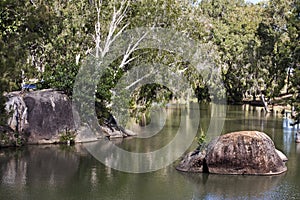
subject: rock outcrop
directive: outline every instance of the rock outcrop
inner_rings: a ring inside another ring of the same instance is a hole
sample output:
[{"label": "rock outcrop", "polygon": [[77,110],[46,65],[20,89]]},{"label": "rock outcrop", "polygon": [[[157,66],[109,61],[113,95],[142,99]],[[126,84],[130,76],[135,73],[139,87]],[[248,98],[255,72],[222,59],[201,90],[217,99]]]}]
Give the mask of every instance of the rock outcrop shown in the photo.
[{"label": "rock outcrop", "polygon": [[8,125],[16,132],[26,135],[27,143],[52,143],[59,142],[61,134],[68,132],[76,132],[76,127],[74,121],[71,102],[68,97],[64,94],[58,91],[50,90],[40,90],[42,91],[37,91],[22,93],[18,92],[8,93],[8,101],[6,105],[7,112],[11,112],[11,117],[9,118]]},{"label": "rock outcrop", "polygon": [[[7,94],[8,101],[6,104],[6,109],[10,116],[8,121],[8,125],[11,129],[11,135],[18,132],[17,137],[12,139],[17,139],[29,144],[46,144],[62,142],[66,142],[71,140],[77,142],[87,142],[97,140],[100,136],[95,135],[91,132],[87,132],[85,127],[80,125],[79,115],[73,114],[72,103],[68,96],[59,91],[57,91],[50,89],[45,90],[33,91],[23,93],[18,91]],[[117,125],[113,126],[107,126],[110,124],[98,128],[103,135],[111,138],[131,136],[133,133],[127,130],[122,131]],[[1,145],[1,136],[0,139],[0,146],[8,146],[16,141],[8,141],[2,142],[5,145]],[[7,133],[0,130],[0,135],[7,136]],[[6,136],[5,139],[10,140]]]},{"label": "rock outcrop", "polygon": [[264,133],[256,131],[242,131],[240,132],[235,132],[223,135],[210,142],[206,150],[201,152],[197,150],[185,156],[181,162],[177,167],[178,170],[192,172],[206,172],[218,174],[238,174],[261,175],[270,175],[279,174],[285,172],[287,169],[285,165],[286,157],[283,153],[277,150],[272,140]]}]

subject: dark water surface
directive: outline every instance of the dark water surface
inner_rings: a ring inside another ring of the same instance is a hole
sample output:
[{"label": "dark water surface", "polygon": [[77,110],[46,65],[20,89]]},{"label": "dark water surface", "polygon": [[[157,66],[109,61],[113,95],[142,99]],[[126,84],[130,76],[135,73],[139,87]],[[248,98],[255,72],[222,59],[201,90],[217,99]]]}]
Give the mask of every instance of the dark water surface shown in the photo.
[{"label": "dark water surface", "polygon": [[[300,199],[300,144],[294,143],[295,128],[289,126],[289,120],[284,118],[280,115],[271,114],[265,115],[260,108],[254,108],[247,106],[228,106],[223,133],[240,130],[258,130],[263,131],[271,137],[277,148],[284,152],[290,160],[287,162],[288,172],[277,176],[239,176],[204,174],[192,174],[177,172],[174,167],[176,163],[155,172],[135,174],[120,172],[105,166],[88,153],[82,145],[68,146],[51,145],[43,146],[30,146],[18,149],[0,149],[0,200],[27,199],[105,199],[109,200],[116,199],[158,200],[163,199],[270,199]],[[153,137],[144,139],[135,138],[115,141],[118,146],[131,151],[144,152],[151,151],[160,148],[172,140],[178,129],[181,111],[175,108],[168,108],[164,115],[158,113],[152,121],[152,125],[146,131],[160,127],[161,131]],[[202,105],[199,130],[206,131],[213,111],[210,110],[208,105]],[[188,125],[189,120],[196,120],[191,117],[185,119]],[[196,148],[196,142],[190,148]],[[136,132],[139,127],[135,127]],[[140,134],[150,134],[145,132]]]}]

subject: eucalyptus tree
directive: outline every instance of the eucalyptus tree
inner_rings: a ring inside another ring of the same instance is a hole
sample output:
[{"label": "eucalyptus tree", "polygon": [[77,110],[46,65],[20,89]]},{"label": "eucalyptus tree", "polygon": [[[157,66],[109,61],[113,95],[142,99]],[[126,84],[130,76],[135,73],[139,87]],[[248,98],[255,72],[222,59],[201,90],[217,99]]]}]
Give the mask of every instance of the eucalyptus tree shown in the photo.
[{"label": "eucalyptus tree", "polygon": [[43,54],[45,47],[49,41],[50,33],[54,19],[49,11],[47,3],[34,4],[29,1],[5,1],[7,0],[1,2],[0,8],[1,10],[1,43],[2,47],[1,54],[1,69],[6,71],[0,74],[10,82],[9,87],[5,88],[9,91],[20,88],[22,79],[39,75],[35,72],[41,71],[43,59],[41,55]]},{"label": "eucalyptus tree", "polygon": [[234,103],[241,102],[246,91],[249,90],[249,84],[252,78],[251,75],[251,61],[254,65],[254,60],[248,52],[253,50],[253,44],[257,43],[257,39],[255,35],[256,29],[261,20],[260,14],[262,9],[255,5],[246,3],[242,0],[202,0],[200,5],[202,13],[210,19],[212,26],[210,33],[210,40],[218,47],[218,56],[216,56],[216,63],[222,68],[223,79],[227,92],[228,100]]},{"label": "eucalyptus tree", "polygon": [[2,96],[4,92],[8,92],[20,89],[23,81],[29,78],[35,78],[42,74],[39,73],[44,61],[44,50],[48,43],[52,26],[54,19],[50,12],[46,3],[35,4],[31,1],[4,0],[0,2],[0,44],[1,48],[0,57],[0,92],[1,114],[6,113],[2,110],[5,100],[3,96]]},{"label": "eucalyptus tree", "polygon": [[49,87],[58,89],[64,91],[67,95],[72,95],[72,90],[75,78],[82,61],[88,54],[89,50],[93,45],[93,40],[92,35],[94,30],[95,16],[94,6],[90,1],[82,0],[77,0],[75,1],[51,1],[51,5],[49,5],[49,10],[55,17],[55,21],[49,34],[51,37],[49,44],[47,46],[47,50],[45,53],[46,61],[44,64],[45,69],[42,78],[44,82],[42,87]]},{"label": "eucalyptus tree", "polygon": [[257,88],[262,94],[262,90],[269,99],[279,96],[282,92],[288,73],[287,73],[289,66],[289,49],[288,45],[289,38],[287,28],[287,19],[291,9],[290,1],[274,0],[275,1],[270,1],[263,5],[264,9],[263,18],[264,19],[259,25],[257,32],[260,42],[256,50],[257,58],[257,71],[255,79],[258,83],[259,80],[261,85],[257,84]]},{"label": "eucalyptus tree", "polygon": [[[207,39],[210,26],[209,21],[203,16],[201,14],[198,6],[190,1],[159,0],[154,2],[149,0],[142,0],[134,2],[129,10],[131,24],[135,27],[141,26],[142,27],[159,27],[179,32],[192,39],[201,43],[206,43],[211,42]],[[170,66],[170,70],[176,73],[183,73],[190,81],[191,87],[195,90],[200,87],[204,88],[206,83],[202,82],[201,77],[189,63],[185,62],[183,58],[172,53],[161,50],[153,50],[145,49],[147,50],[136,52],[142,55],[140,58],[133,61],[132,65],[139,65],[139,62],[159,63]],[[213,50],[207,48],[207,52]],[[161,90],[151,90],[158,92]],[[147,91],[144,88],[142,91]],[[169,96],[167,91],[166,95]],[[153,87],[153,84],[149,89]]]},{"label": "eucalyptus tree", "polygon": [[287,86],[290,87],[289,93],[293,94],[291,105],[295,107],[296,114],[295,119],[295,123],[300,123],[300,15],[299,17],[300,9],[300,2],[296,0],[293,0],[291,4],[291,12],[290,12],[288,17],[287,26],[289,37],[288,46],[289,44],[289,55],[288,53],[287,58],[289,61],[289,72],[288,74],[291,84]]}]

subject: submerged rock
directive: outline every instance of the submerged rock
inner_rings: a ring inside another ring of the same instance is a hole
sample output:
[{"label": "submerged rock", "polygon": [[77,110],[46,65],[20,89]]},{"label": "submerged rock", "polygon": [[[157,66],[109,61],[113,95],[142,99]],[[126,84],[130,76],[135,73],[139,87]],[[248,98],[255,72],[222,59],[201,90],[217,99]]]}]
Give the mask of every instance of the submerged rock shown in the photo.
[{"label": "submerged rock", "polygon": [[[275,148],[273,141],[264,133],[256,131],[242,131],[240,132],[235,132],[223,135],[210,142],[207,148],[205,156],[200,155],[204,153],[195,151],[184,158],[178,166],[177,169],[182,171],[197,172],[206,172],[218,174],[238,174],[261,175],[270,175],[279,174],[285,172],[287,169],[284,162],[287,160],[286,156]],[[202,168],[198,166],[202,164]]]}]

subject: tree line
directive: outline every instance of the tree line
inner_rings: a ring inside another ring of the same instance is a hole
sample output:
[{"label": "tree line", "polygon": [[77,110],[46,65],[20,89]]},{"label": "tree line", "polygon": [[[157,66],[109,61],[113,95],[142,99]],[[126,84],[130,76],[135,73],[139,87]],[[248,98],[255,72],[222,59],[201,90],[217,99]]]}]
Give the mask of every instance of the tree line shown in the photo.
[{"label": "tree line", "polygon": [[[49,88],[55,88],[63,91],[72,97],[74,81],[79,69],[86,57],[110,40],[120,32],[139,27],[158,27],[172,29],[185,34],[189,37],[204,44],[209,44],[214,51],[213,60],[215,65],[221,72],[229,103],[240,103],[246,98],[254,99],[262,95],[269,103],[277,97],[288,95],[287,103],[293,106],[299,114],[300,108],[300,98],[299,94],[300,86],[300,2],[296,0],[278,0],[266,1],[256,4],[249,3],[243,0],[155,0],[122,0],[116,1],[100,0],[52,0],[48,1],[40,0],[1,0],[0,5],[0,75],[0,94],[21,89],[22,83],[30,83],[31,78],[37,80],[38,89]],[[174,66],[188,77],[199,101],[209,101],[208,88],[209,83],[193,71],[192,67],[181,58],[169,52],[163,52],[153,49],[132,49],[126,58],[122,57],[113,62],[105,72],[105,77],[101,79],[97,87],[96,98],[96,108],[100,117],[106,117],[110,110],[109,104],[113,95],[111,90],[126,71],[144,61],[161,63]],[[144,109],[150,106],[153,101],[167,100],[173,96],[167,89],[157,84],[152,84],[147,87],[143,87],[134,93],[132,103],[133,107],[138,104]],[[4,96],[0,95],[1,106],[5,101]],[[114,17],[120,20],[113,22]]]}]

